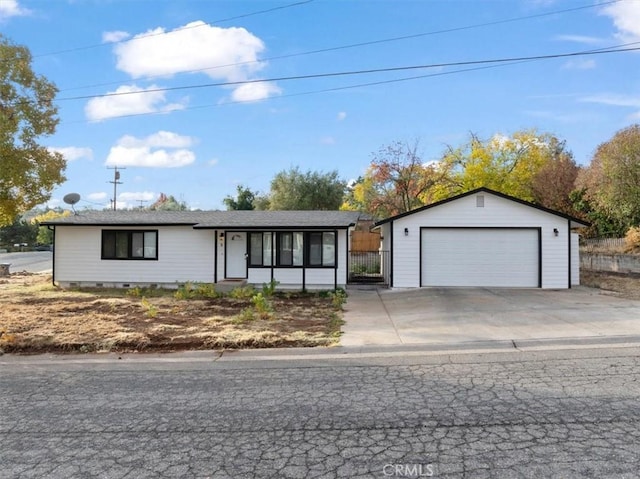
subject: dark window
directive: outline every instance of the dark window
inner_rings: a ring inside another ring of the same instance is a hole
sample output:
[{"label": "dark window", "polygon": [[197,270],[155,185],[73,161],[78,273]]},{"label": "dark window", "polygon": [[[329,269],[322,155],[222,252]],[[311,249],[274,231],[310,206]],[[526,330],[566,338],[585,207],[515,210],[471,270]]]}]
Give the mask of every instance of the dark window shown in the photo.
[{"label": "dark window", "polygon": [[265,266],[271,266],[274,251],[273,243],[275,239],[275,266],[284,267],[306,266],[321,267],[334,267],[336,263],[336,237],[335,232],[256,232],[250,234],[249,265],[254,267]]},{"label": "dark window", "polygon": [[250,245],[249,266],[270,266],[272,259],[272,232],[258,232],[249,234],[250,240]]},{"label": "dark window", "polygon": [[157,259],[157,231],[141,231],[137,230],[133,231],[119,230],[102,230],[102,259],[138,259],[142,260],[149,259],[153,260]]},{"label": "dark window", "polygon": [[335,233],[331,232],[313,232],[308,234],[308,250],[307,265],[312,266],[335,266]]},{"label": "dark window", "polygon": [[277,235],[277,266],[302,266],[304,258],[303,248],[304,244],[303,236],[304,236],[302,232],[279,232]]}]

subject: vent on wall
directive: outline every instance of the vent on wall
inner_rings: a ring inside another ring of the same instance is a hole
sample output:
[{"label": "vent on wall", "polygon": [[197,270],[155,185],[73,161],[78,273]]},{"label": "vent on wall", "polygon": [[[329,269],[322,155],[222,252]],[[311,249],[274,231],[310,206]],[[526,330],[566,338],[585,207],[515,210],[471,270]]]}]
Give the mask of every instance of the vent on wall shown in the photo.
[{"label": "vent on wall", "polygon": [[484,207],[484,195],[477,195],[476,198],[476,206],[479,207]]}]

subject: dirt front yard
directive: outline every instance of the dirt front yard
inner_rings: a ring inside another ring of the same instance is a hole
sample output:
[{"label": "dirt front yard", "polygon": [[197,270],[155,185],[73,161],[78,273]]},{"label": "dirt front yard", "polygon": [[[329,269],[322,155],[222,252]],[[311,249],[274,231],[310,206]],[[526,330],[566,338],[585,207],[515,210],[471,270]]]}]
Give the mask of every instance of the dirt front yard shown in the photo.
[{"label": "dirt front yard", "polygon": [[226,295],[220,295],[209,285],[188,285],[176,291],[139,289],[64,290],[51,285],[51,275],[16,273],[7,278],[0,278],[0,351],[28,353],[45,352],[146,351],[166,351],[207,349],[327,346],[338,342],[342,321],[341,306],[345,296],[339,292],[311,293],[274,293],[267,288],[240,288]]}]

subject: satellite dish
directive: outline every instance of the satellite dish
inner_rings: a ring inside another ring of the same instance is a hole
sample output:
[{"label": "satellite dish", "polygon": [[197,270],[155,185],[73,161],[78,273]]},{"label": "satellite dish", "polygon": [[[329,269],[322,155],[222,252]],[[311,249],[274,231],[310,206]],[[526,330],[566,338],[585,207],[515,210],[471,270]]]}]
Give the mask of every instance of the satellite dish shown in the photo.
[{"label": "satellite dish", "polygon": [[80,195],[77,193],[68,193],[70,194],[66,194],[63,198],[63,201],[67,204],[69,204],[74,212],[74,214],[78,214],[75,210],[74,205],[80,201]]},{"label": "satellite dish", "polygon": [[67,204],[71,205],[72,206],[79,202],[80,200],[80,195],[77,193],[68,193],[70,194],[66,194],[63,198],[63,201]]}]

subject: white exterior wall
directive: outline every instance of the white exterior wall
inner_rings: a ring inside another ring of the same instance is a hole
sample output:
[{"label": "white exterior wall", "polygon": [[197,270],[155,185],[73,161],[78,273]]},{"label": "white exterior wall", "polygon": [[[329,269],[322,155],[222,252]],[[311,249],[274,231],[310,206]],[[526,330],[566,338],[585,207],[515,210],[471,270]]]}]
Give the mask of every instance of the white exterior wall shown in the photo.
[{"label": "white exterior wall", "polygon": [[580,285],[580,260],[579,241],[580,235],[577,233],[571,233],[571,285]]},{"label": "white exterior wall", "polygon": [[[168,286],[175,286],[177,282],[193,281],[210,283],[214,281],[214,247],[213,230],[195,230],[190,226],[131,227],[93,226],[56,226],[54,255],[55,259],[55,281],[63,285],[71,283],[90,286],[101,283],[105,286],[122,286],[122,284],[140,285],[153,284]],[[158,230],[158,260],[101,260],[101,252],[102,230]]]},{"label": "white exterior wall", "polygon": [[[567,219],[485,192],[468,196],[394,220],[392,224],[393,230],[393,287],[419,287],[421,227],[437,226],[446,227],[541,227],[542,269],[542,288],[567,288],[569,283],[568,260],[569,223]],[[476,195],[484,195],[484,207],[476,207]],[[559,236],[554,235],[554,228],[558,229]],[[404,232],[404,228],[408,228],[408,236]],[[383,233],[385,240],[388,235]]]},{"label": "white exterior wall", "polygon": [[[348,230],[338,230],[337,233],[337,246],[336,244],[338,261],[337,280],[337,285],[342,288],[346,287],[348,275],[348,253],[350,246],[348,243],[351,229]],[[334,278],[332,276],[330,285],[334,285]]]}]

